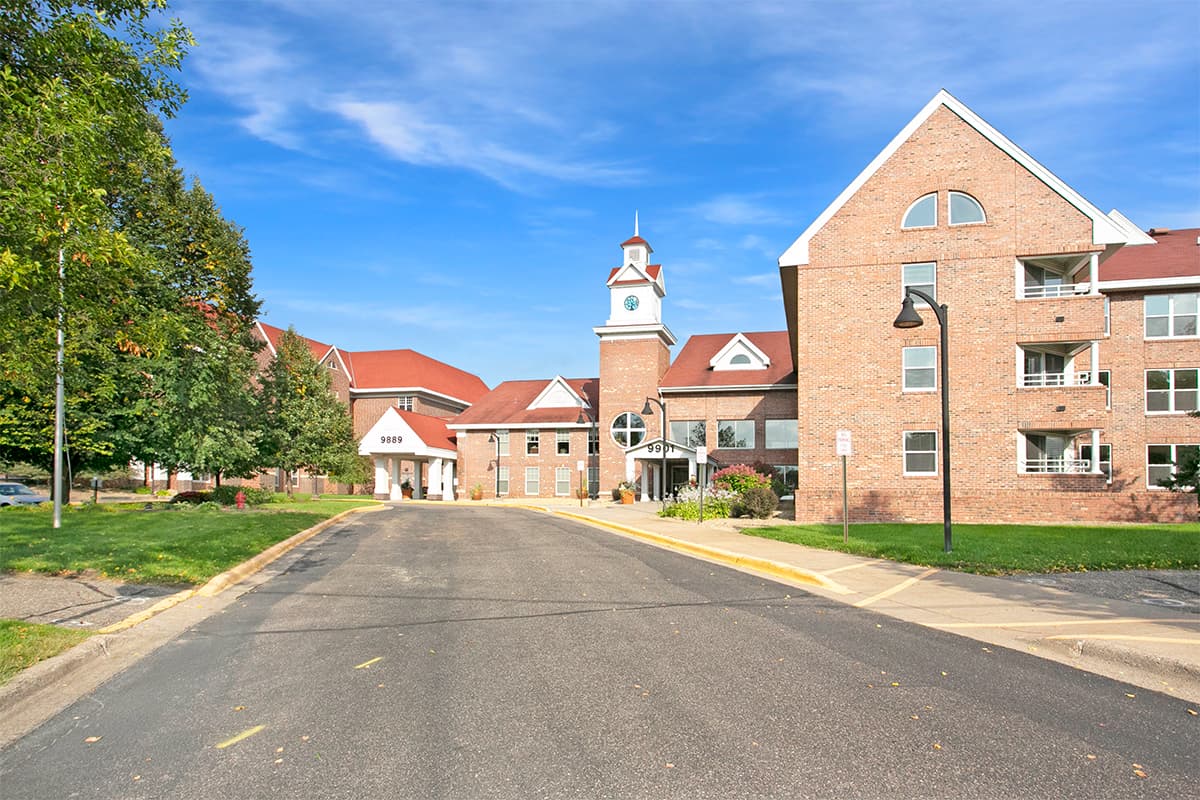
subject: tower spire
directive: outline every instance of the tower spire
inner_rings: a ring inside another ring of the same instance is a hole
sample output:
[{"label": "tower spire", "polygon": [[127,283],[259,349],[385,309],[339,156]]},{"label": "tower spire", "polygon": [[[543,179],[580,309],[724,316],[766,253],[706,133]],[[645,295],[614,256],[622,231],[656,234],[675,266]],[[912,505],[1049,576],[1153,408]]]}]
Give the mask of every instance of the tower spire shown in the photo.
[{"label": "tower spire", "polygon": [[639,227],[638,216],[638,212],[635,208],[635,226],[634,235],[635,237],[639,236]]}]

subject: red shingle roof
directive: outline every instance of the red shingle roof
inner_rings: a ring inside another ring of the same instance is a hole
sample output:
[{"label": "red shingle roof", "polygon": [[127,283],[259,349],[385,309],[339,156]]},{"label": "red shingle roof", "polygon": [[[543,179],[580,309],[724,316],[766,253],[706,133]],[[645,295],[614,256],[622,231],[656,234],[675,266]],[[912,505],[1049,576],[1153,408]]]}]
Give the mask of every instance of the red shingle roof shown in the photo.
[{"label": "red shingle roof", "polygon": [[[300,336],[307,344],[314,358],[319,361],[329,352],[331,345],[322,343],[304,336]],[[277,350],[279,339],[285,330],[260,321],[259,323],[267,337],[270,344],[273,349]]]},{"label": "red shingle roof", "polygon": [[714,371],[709,362],[737,333],[731,333],[698,335],[690,337],[665,375],[661,384],[663,388],[797,385],[797,376],[793,367],[787,331],[743,333],[745,337],[768,356],[771,363],[767,369],[727,370]]},{"label": "red shingle roof", "polygon": [[424,415],[418,413],[396,409],[393,409],[413,430],[428,447],[456,451],[456,435],[447,428],[445,419]]},{"label": "red shingle roof", "polygon": [[1200,276],[1200,228],[1187,228],[1165,232],[1151,231],[1157,244],[1125,246],[1100,265],[1100,281],[1135,280],[1178,277]]},{"label": "red shingle roof", "polygon": [[[661,270],[661,264],[653,264],[647,266],[645,270],[648,276],[653,280],[657,281]],[[616,267],[611,269],[608,279],[610,282],[615,275],[626,267]],[[637,283],[641,283],[644,281],[638,280],[619,281],[617,285],[621,285]]]},{"label": "red shingle roof", "polygon": [[642,245],[646,245],[648,249],[653,250],[650,247],[648,242],[639,235],[635,235],[621,244],[622,249],[627,246],[637,244]]},{"label": "red shingle roof", "polygon": [[[577,407],[526,409],[550,383],[551,379],[539,380],[506,381],[502,383],[457,417],[452,420],[452,424],[494,425],[499,428],[506,425],[535,424],[577,423],[579,411]],[[593,417],[599,402],[599,378],[586,378],[582,379],[566,379],[566,383],[590,404]]]},{"label": "red shingle roof", "polygon": [[473,403],[488,392],[488,388],[479,377],[409,349],[353,352],[340,351],[354,379],[352,388],[359,390],[405,387],[418,387],[468,402]]}]

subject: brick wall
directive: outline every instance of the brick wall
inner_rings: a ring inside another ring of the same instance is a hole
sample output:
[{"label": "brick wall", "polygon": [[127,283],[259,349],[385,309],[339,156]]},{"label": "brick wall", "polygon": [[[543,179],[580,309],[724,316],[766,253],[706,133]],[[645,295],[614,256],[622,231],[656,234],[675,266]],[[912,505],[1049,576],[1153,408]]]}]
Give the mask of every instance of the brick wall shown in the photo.
[{"label": "brick wall", "polygon": [[658,398],[658,386],[670,363],[670,351],[658,337],[643,339],[600,338],[600,402],[597,416],[600,436],[600,494],[606,494],[625,478],[625,456],[623,448],[614,441],[611,434],[611,426],[615,418],[623,412],[631,412],[643,417],[647,427],[646,439],[652,439],[661,435],[661,417],[658,407],[651,403],[652,413],[647,415],[641,413],[647,397]]},{"label": "brick wall", "polygon": [[[722,465],[749,464],[760,461],[775,465],[792,465],[796,463],[796,451],[794,447],[767,449],[765,435],[765,420],[770,419],[795,419],[797,411],[794,391],[764,391],[740,393],[719,392],[667,396],[668,421],[701,420],[705,421],[705,440],[711,458]],[[722,449],[718,447],[718,423],[724,420],[752,420],[754,424],[754,449]]]},{"label": "brick wall", "polygon": [[[598,457],[587,455],[587,431],[583,428],[559,428],[548,427],[539,429],[539,452],[535,455],[526,453],[525,429],[510,429],[510,455],[500,455],[500,465],[509,469],[509,491],[503,497],[514,498],[530,497],[535,498],[574,497],[579,485],[578,461],[584,460],[592,468],[598,464]],[[472,487],[477,483],[481,485],[485,498],[496,498],[496,444],[487,440],[492,431],[458,431],[458,460],[460,480],[459,491],[463,498],[469,498]],[[539,490],[534,494],[526,493],[525,468],[537,468],[539,472]],[[570,484],[567,493],[556,492],[556,472],[557,468],[568,468],[570,476]],[[560,455],[557,451],[556,430],[569,430],[569,453]]]},{"label": "brick wall", "polygon": [[[810,263],[797,270],[799,473],[797,519],[840,519],[840,465],[835,454],[835,431],[851,429],[854,443],[848,477],[856,518],[940,520],[942,476],[904,476],[903,431],[940,431],[939,393],[902,391],[902,347],[939,343],[939,327],[933,311],[917,306],[927,324],[904,332],[891,325],[900,308],[903,263],[937,262],[937,298],[948,305],[952,473],[957,516],[980,519],[1124,519],[1134,515],[1180,514],[1177,500],[1155,493],[1114,495],[1100,475],[1024,475],[1018,473],[1019,429],[1109,426],[1100,389],[1017,389],[1017,341],[1029,341],[1031,319],[1052,327],[1036,336],[1057,342],[1052,319],[1062,315],[1072,328],[1067,337],[1102,339],[1102,300],[1092,297],[1016,301],[1016,258],[1093,251],[1091,222],[1086,217],[944,107],[933,114],[846,203],[810,242]],[[949,227],[946,217],[947,191],[966,191],[984,205],[987,223]],[[915,198],[937,191],[940,224],[929,229],[901,230],[901,217]]]}]

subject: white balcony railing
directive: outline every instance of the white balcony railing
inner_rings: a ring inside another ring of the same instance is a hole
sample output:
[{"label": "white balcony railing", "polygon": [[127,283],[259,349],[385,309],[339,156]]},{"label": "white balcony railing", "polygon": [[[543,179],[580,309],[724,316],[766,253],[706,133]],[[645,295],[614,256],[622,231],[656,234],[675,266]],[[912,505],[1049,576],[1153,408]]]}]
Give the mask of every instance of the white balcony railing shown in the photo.
[{"label": "white balcony railing", "polygon": [[1026,459],[1022,462],[1021,471],[1027,474],[1041,474],[1045,473],[1066,474],[1086,474],[1091,472],[1091,460],[1061,457],[1053,458]]},{"label": "white balcony railing", "polygon": [[1093,384],[1091,372],[1077,372],[1073,373],[1032,373],[1023,375],[1021,386],[1026,387],[1053,387],[1101,385],[1097,383]]},{"label": "white balcony railing", "polygon": [[1072,283],[1041,285],[1024,285],[1023,299],[1034,299],[1055,298],[1088,293],[1091,284],[1085,282],[1076,284]]}]

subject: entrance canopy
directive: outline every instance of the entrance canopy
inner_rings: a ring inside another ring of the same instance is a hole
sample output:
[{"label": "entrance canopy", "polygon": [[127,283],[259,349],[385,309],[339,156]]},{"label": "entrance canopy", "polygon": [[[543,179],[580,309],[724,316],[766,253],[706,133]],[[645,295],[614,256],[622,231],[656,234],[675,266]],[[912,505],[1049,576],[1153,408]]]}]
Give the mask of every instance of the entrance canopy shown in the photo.
[{"label": "entrance canopy", "polygon": [[[626,450],[626,480],[632,481],[635,471],[635,462],[642,462],[641,500],[648,499],[652,496],[661,497],[663,491],[671,495],[674,487],[697,479],[696,448],[659,437],[644,441]],[[718,466],[710,457],[705,473],[710,476]],[[661,474],[664,452],[668,472],[665,476]],[[683,472],[686,464],[686,480]]]},{"label": "entrance canopy", "polygon": [[413,464],[412,476],[403,479],[410,480],[414,498],[422,498],[427,487],[429,497],[454,498],[454,469],[457,457],[456,442],[443,419],[388,407],[382,416],[360,441],[359,454],[373,458],[375,466],[375,497],[398,500],[402,497],[401,461]]}]

